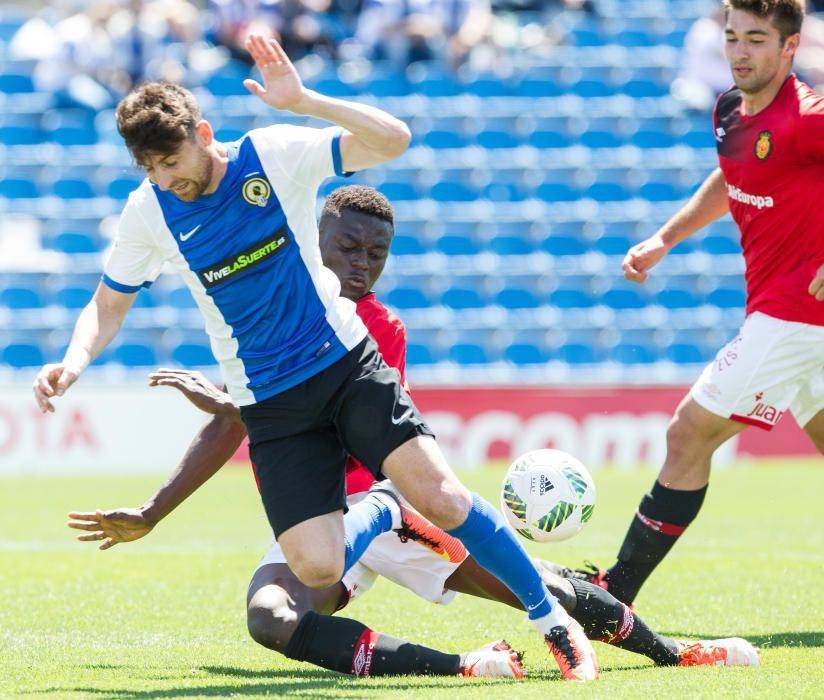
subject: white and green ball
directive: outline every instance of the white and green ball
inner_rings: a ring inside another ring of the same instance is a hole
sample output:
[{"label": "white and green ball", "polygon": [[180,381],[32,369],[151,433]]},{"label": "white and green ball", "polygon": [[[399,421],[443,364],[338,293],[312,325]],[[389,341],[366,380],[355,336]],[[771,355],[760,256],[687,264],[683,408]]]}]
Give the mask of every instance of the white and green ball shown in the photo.
[{"label": "white and green ball", "polygon": [[509,467],[503,480],[501,491],[501,508],[509,525],[526,539],[539,542],[556,542],[568,539],[578,533],[592,516],[596,495],[595,485],[587,468],[576,458],[562,451],[553,449],[540,449],[528,452],[516,459]]}]

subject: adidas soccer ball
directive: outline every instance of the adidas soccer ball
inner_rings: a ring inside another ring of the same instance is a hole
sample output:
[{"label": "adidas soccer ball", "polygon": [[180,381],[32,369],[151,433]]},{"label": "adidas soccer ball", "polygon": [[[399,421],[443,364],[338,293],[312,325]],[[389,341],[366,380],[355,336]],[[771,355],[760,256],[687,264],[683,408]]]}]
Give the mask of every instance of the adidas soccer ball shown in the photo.
[{"label": "adidas soccer ball", "polygon": [[592,516],[596,495],[595,485],[586,467],[574,457],[562,451],[553,449],[541,449],[528,452],[514,461],[507,470],[501,489],[501,508],[509,525],[528,540],[543,542],[556,542],[568,539],[578,533]]}]

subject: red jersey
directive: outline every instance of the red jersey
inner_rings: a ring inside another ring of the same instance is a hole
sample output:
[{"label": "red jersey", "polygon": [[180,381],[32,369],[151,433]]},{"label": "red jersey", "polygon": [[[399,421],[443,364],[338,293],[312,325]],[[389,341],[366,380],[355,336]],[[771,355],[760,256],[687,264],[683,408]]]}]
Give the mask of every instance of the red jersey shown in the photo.
[{"label": "red jersey", "polygon": [[741,231],[741,243],[746,264],[747,314],[758,311],[782,320],[824,326],[824,302],[817,301],[806,291],[817,270],[824,262],[824,217],[820,208],[824,205],[824,99],[791,74],[768,107],[750,117],[742,113],[743,101],[741,90],[734,88],[719,96],[714,113],[714,124],[720,166],[727,184],[730,213]]},{"label": "red jersey", "polygon": [[[358,300],[356,311],[375,340],[384,359],[388,365],[399,370],[402,384],[405,390],[409,392],[405,374],[406,346],[406,330],[402,321],[377,299],[375,293],[371,292]],[[350,455],[346,465],[346,490],[349,495],[367,490],[375,480],[372,473]]]}]

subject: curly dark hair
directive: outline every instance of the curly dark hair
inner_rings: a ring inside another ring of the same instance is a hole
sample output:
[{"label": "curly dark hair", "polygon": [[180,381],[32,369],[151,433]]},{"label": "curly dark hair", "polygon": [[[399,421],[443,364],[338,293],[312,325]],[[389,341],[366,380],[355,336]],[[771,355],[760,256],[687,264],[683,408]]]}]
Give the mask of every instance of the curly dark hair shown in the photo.
[{"label": "curly dark hair", "polygon": [[769,18],[775,28],[779,30],[782,44],[790,36],[800,32],[805,14],[805,5],[804,0],[724,0],[725,14],[729,14],[730,10],[740,10],[751,14],[763,19]]},{"label": "curly dark hair", "polygon": [[394,228],[394,215],[392,206],[385,196],[372,187],[358,185],[342,186],[335,190],[328,196],[321,214],[319,227],[322,229],[326,220],[330,217],[339,218],[342,210],[348,210],[375,217],[384,221]]},{"label": "curly dark hair", "polygon": [[116,109],[116,116],[118,131],[124,139],[127,147],[138,164],[143,164],[149,155],[158,154],[166,155],[176,152],[185,140],[194,138],[197,122],[201,120],[201,112],[194,95],[180,85],[164,82],[150,82],[140,86],[121,100]]}]

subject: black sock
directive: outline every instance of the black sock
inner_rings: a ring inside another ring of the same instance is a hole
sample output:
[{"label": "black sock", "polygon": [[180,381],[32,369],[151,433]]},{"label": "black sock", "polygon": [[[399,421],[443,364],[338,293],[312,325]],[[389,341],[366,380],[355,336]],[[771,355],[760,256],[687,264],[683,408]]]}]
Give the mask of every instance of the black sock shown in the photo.
[{"label": "black sock", "polygon": [[617,563],[607,571],[607,580],[610,592],[621,601],[628,603],[633,601],[641,587],[660,561],[664,558],[687,527],[695,518],[701,507],[707,490],[706,486],[697,490],[686,491],[670,489],[656,481],[650,492],[643,497],[619,552]]},{"label": "black sock", "polygon": [[589,582],[575,579],[568,579],[575,590],[576,598],[576,608],[570,615],[581,624],[588,638],[614,645],[620,648],[647,656],[659,665],[677,665],[680,660],[677,642],[656,633],[639,617],[632,612],[629,607],[615,598],[607,591]]},{"label": "black sock", "polygon": [[309,611],[300,621],[284,652],[288,658],[308,662],[327,669],[358,676],[407,675],[456,675],[462,671],[461,657],[457,654],[448,654],[373,631],[361,623],[351,619],[322,615]]}]

